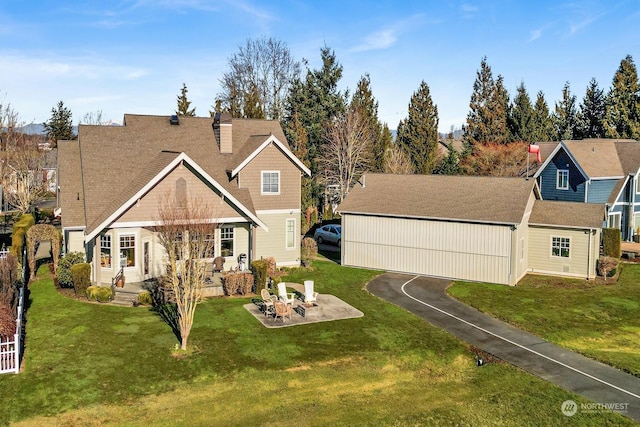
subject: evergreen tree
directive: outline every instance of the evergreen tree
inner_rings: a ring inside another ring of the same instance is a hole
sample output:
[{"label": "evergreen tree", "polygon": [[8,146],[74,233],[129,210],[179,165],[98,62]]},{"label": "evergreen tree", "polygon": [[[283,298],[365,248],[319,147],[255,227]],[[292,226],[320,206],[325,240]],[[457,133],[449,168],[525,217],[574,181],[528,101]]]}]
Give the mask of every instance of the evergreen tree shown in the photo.
[{"label": "evergreen tree", "polygon": [[264,119],[265,115],[260,102],[260,96],[258,88],[255,84],[251,84],[250,88],[245,94],[243,118],[260,119]]},{"label": "evergreen tree", "polygon": [[418,90],[413,94],[408,107],[408,117],[401,121],[398,127],[397,141],[399,145],[408,155],[414,166],[416,173],[421,174],[430,174],[434,168],[437,158],[438,130],[438,125],[439,121],[437,107],[432,101],[428,85],[423,80]]},{"label": "evergreen tree", "polygon": [[188,90],[184,82],[181,90],[181,94],[177,96],[177,108],[176,113],[178,116],[191,117],[195,117],[195,108],[190,108],[191,102],[188,100],[187,95]]},{"label": "evergreen tree", "polygon": [[[288,141],[290,145],[296,145],[295,139],[301,134],[295,130],[301,126],[305,131],[307,139],[306,150],[306,159],[312,172],[312,181],[307,190],[303,186],[303,191],[310,191],[307,195],[303,194],[303,200],[311,200],[314,207],[319,205],[321,190],[317,174],[317,157],[323,142],[323,133],[327,125],[344,112],[348,94],[342,94],[337,87],[339,81],[342,76],[342,67],[337,61],[334,52],[325,45],[321,50],[322,68],[318,70],[307,68],[305,79],[295,78],[292,82],[286,101],[285,114],[282,121],[282,126]],[[308,207],[303,204],[303,210]]]},{"label": "evergreen tree", "polygon": [[433,171],[434,174],[455,175],[460,173],[460,157],[457,152],[453,147],[454,146],[450,143],[447,144],[448,150],[447,155],[441,160]]},{"label": "evergreen tree", "polygon": [[555,132],[547,103],[545,99],[542,91],[539,91],[537,95],[536,102],[534,108],[532,122],[532,128],[529,142],[542,142],[555,140]]},{"label": "evergreen tree", "polygon": [[518,87],[518,88],[509,112],[509,124],[510,132],[514,141],[520,141],[531,142],[532,140],[531,136],[533,132],[533,123],[534,111],[528,94],[523,81]]},{"label": "evergreen tree", "polygon": [[499,75],[495,81],[485,56],[481,62],[481,66],[474,83],[470,103],[470,108],[464,129],[464,140],[467,148],[480,144],[495,143],[505,144],[511,140],[507,123],[509,100],[509,96],[503,84],[503,77]]},{"label": "evergreen tree", "polygon": [[364,126],[368,128],[371,135],[373,135],[373,140],[371,146],[372,153],[371,154],[370,167],[373,172],[382,172],[384,169],[384,158],[385,152],[388,147],[388,140],[385,139],[382,132],[383,128],[378,118],[378,103],[373,96],[371,89],[370,76],[366,73],[359,81],[351,101],[350,108],[355,111],[358,111]]},{"label": "evergreen tree", "polygon": [[555,111],[553,118],[554,127],[557,139],[562,140],[571,140],[575,138],[577,123],[576,96],[571,93],[569,82],[566,82],[562,91],[562,99],[555,104]]},{"label": "evergreen tree", "polygon": [[508,124],[509,110],[509,96],[508,92],[504,86],[504,78],[499,74],[494,89],[494,95],[491,101],[492,105],[492,121],[490,141],[500,144],[508,144],[512,139],[510,133]]},{"label": "evergreen tree", "polygon": [[605,134],[603,122],[606,108],[605,103],[605,98],[603,90],[599,88],[596,79],[592,78],[589,83],[583,100],[579,107],[577,133],[576,137],[581,139],[588,138],[603,138]]},{"label": "evergreen tree", "polygon": [[625,138],[640,139],[640,85],[636,67],[631,56],[627,55],[621,62],[620,65],[613,78],[613,86],[607,96],[606,103],[606,111],[604,121],[605,132],[608,137],[615,138]]},{"label": "evergreen tree", "polygon": [[59,101],[56,107],[53,107],[51,111],[51,116],[49,120],[43,124],[44,130],[50,143],[53,148],[57,148],[57,140],[71,140],[77,138],[73,131],[72,116],[71,111],[65,107],[63,101]]}]

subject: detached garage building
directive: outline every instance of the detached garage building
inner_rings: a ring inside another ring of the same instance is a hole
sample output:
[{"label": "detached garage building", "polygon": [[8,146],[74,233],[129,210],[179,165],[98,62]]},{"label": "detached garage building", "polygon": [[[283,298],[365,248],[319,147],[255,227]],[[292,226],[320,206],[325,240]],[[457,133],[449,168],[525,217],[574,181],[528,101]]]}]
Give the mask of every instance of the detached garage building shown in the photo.
[{"label": "detached garage building", "polygon": [[342,265],[468,280],[514,285],[529,271],[589,278],[595,277],[595,266],[599,251],[600,232],[604,215],[604,206],[561,202],[542,202],[534,179],[431,175],[402,175],[366,174],[339,207],[342,218]]}]

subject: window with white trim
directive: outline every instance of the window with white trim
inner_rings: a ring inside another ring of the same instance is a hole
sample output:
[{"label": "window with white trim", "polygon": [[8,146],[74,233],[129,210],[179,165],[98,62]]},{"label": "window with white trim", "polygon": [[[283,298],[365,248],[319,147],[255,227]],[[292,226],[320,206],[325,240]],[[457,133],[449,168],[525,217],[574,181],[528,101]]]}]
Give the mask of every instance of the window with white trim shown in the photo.
[{"label": "window with white trim", "polygon": [[636,193],[640,194],[640,175],[638,175],[635,177],[636,189]]},{"label": "window with white trim", "polygon": [[100,236],[100,257],[101,267],[110,268],[112,267],[111,260],[111,235],[106,234]]},{"label": "window with white trim", "polygon": [[569,258],[570,254],[570,238],[566,237],[556,237],[552,237],[552,242],[551,255],[555,257]]},{"label": "window with white trim", "polygon": [[234,228],[230,226],[223,226],[220,230],[220,238],[221,256],[226,257],[230,257],[234,255]]},{"label": "window with white trim", "polygon": [[557,174],[556,189],[566,190],[569,189],[569,170],[563,169],[559,169],[558,171],[557,169]]},{"label": "window with white trim", "polygon": [[280,171],[262,171],[261,194],[279,194],[280,182],[279,184],[280,178]]},{"label": "window with white trim", "polygon": [[621,213],[613,213],[608,215],[608,225],[610,228],[614,228],[621,229]]},{"label": "window with white trim", "polygon": [[288,249],[295,248],[295,219],[287,219],[286,222],[286,248]]},{"label": "window with white trim", "polygon": [[135,236],[136,235],[132,234],[119,235],[120,251],[120,267],[135,267]]}]

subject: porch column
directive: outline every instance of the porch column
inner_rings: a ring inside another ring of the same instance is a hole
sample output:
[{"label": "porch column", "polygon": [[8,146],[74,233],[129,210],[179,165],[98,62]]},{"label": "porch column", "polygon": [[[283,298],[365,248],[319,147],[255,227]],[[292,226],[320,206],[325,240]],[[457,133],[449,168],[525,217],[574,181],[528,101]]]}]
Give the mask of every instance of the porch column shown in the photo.
[{"label": "porch column", "polygon": [[247,263],[248,263],[247,267],[249,268],[254,258],[255,238],[255,225],[251,223],[249,225],[249,248],[248,259]]},{"label": "porch column", "polygon": [[92,269],[94,272],[94,280],[97,285],[100,286],[102,282],[101,277],[101,235],[98,235],[95,240],[96,242],[93,249],[94,252],[92,265]]}]

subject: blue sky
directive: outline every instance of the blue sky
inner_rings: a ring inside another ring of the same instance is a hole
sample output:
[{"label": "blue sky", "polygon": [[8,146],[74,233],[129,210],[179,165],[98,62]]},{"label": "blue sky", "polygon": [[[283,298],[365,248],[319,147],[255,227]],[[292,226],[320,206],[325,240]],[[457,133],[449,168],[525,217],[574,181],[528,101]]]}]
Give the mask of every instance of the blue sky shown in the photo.
[{"label": "blue sky", "polygon": [[560,96],[565,81],[581,101],[590,78],[595,77],[601,88],[608,89],[621,60],[628,54],[640,62],[640,0],[587,1],[428,1],[281,1],[227,0],[5,1],[0,2],[0,100],[13,106],[23,121],[41,123],[50,117],[51,108],[61,99],[71,109],[75,124],[87,113],[102,110],[104,118],[120,121],[125,113],[150,114],[171,114],[176,108],[176,98],[184,81],[189,89],[189,97],[198,115],[206,116],[220,88],[219,79],[227,67],[228,59],[248,38],[273,37],[285,42],[296,59],[306,58],[312,68],[320,68],[320,48],[325,44],[334,50],[344,70],[340,89],[353,88],[364,73],[370,73],[373,92],[379,103],[379,117],[393,129],[406,114],[410,98],[423,79],[428,84],[439,113],[441,132],[460,127],[466,118],[472,88],[481,60],[485,55],[494,75],[502,74],[511,97],[523,81],[532,100],[541,89],[551,109]]}]

